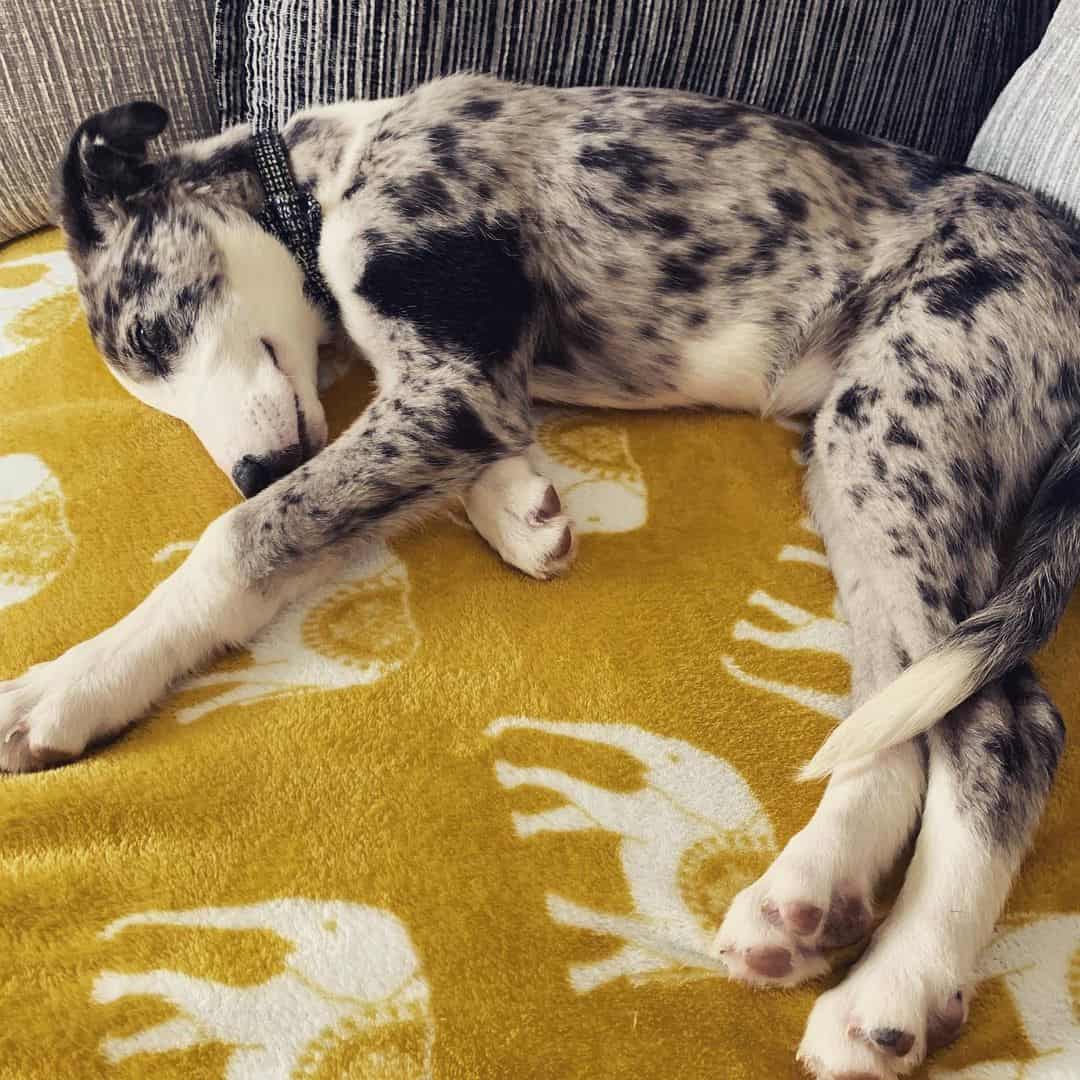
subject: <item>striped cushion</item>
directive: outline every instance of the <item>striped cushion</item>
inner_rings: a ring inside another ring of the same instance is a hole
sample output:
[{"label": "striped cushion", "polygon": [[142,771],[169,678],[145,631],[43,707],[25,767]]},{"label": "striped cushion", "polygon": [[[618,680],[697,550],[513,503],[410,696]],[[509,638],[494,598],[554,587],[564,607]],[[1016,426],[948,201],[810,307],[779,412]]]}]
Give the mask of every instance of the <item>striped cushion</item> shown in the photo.
[{"label": "striped cushion", "polygon": [[1042,44],[1010,81],[977,136],[968,162],[976,167],[1001,175],[1041,193],[1080,221],[1080,0],[1062,0]]},{"label": "striped cushion", "polygon": [[398,94],[431,77],[467,68],[553,85],[606,84],[671,86],[734,98],[819,123],[842,126],[962,160],[1002,86],[1039,41],[1057,0],[559,0],[216,0],[217,81],[224,123],[245,119],[280,124],[295,110],[316,102]]},{"label": "striped cushion", "polygon": [[136,97],[153,98],[167,106],[174,120],[161,145],[212,133],[217,125],[211,62],[210,9],[205,0],[182,4],[165,0],[0,0],[0,242],[39,227],[48,217],[51,176],[74,129],[90,113]]}]

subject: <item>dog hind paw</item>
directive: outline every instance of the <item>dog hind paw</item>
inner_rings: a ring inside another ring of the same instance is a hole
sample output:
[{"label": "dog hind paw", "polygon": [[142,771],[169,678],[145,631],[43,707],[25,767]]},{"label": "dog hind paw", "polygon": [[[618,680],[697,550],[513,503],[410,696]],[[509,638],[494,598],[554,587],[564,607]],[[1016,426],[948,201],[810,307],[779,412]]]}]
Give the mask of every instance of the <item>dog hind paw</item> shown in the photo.
[{"label": "dog hind paw", "polygon": [[829,968],[826,952],[861,942],[869,933],[874,919],[865,888],[852,881],[834,882],[830,874],[794,859],[786,852],[781,854],[764,875],[733,898],[711,949],[725,964],[730,978],[757,986],[789,987],[824,974]]},{"label": "dog hind paw", "polygon": [[955,1040],[967,1019],[969,996],[963,990],[939,991],[932,978],[924,981],[908,973],[880,971],[874,957],[868,957],[839,986],[820,996],[811,1012],[798,1053],[798,1060],[815,1080],[851,1080],[852,1076],[874,1080],[895,1080],[914,1071],[929,1054]]}]

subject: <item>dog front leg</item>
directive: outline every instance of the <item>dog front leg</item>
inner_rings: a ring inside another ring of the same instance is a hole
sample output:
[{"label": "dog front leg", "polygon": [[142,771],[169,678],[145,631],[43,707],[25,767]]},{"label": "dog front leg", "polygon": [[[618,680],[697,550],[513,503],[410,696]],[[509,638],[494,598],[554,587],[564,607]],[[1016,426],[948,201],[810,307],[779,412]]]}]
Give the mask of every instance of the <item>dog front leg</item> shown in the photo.
[{"label": "dog front leg", "polygon": [[519,453],[529,439],[526,420],[499,420],[503,404],[489,386],[427,385],[406,405],[400,397],[377,399],[349,431],[314,459],[211,524],[183,565],[128,616],[100,635],[0,686],[0,771],[20,772],[46,768],[78,757],[91,744],[119,732],[146,712],[172,683],[224,648],[246,642],[292,600],[334,574],[352,545],[384,535],[438,507],[450,496],[463,494],[484,468],[502,457]]},{"label": "dog front leg", "polygon": [[12,772],[31,771],[61,764],[80,755],[88,745],[118,732],[148,710],[172,682],[226,647],[245,642],[272,618],[290,596],[322,579],[334,560],[327,559],[288,582],[284,577],[266,589],[250,588],[239,573],[231,536],[236,511],[231,511],[211,524],[185,562],[125,618],[99,635],[75,646],[55,660],[35,665],[19,678],[0,685],[0,769]]}]

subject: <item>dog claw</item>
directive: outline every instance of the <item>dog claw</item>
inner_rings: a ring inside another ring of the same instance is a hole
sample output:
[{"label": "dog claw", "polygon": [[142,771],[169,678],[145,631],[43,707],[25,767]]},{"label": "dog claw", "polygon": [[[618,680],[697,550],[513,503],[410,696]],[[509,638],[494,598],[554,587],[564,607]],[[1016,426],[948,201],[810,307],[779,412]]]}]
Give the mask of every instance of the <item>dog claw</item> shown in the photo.
[{"label": "dog claw", "polygon": [[928,1052],[933,1052],[950,1044],[958,1037],[966,1021],[966,1007],[962,991],[957,991],[941,1011],[933,1014],[928,1022],[927,1039]]},{"label": "dog claw", "polygon": [[564,530],[560,540],[556,548],[552,550],[548,557],[549,561],[556,561],[565,557],[570,551],[573,541],[572,529],[568,525]]},{"label": "dog claw", "polygon": [[561,499],[553,485],[549,485],[540,505],[533,514],[534,520],[538,523],[545,523],[562,511]]}]

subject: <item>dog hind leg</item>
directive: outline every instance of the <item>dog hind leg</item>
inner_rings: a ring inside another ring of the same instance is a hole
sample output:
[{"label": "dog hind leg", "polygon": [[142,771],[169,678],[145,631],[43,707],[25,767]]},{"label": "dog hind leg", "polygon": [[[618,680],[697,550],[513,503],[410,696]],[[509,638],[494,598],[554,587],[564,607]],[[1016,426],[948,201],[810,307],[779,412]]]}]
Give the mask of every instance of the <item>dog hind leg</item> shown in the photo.
[{"label": "dog hind leg", "polygon": [[[810,1016],[800,1052],[801,1061],[821,1080],[852,1076],[889,1080],[915,1070],[930,1049],[958,1035],[966,1016],[967,996],[979,950],[986,945],[1044,804],[1063,742],[1061,720],[1026,665],[970,699],[927,734],[927,781],[918,838],[899,898],[857,965],[840,985],[821,997]],[[849,354],[848,385],[838,386],[815,420],[815,446],[824,459],[811,465],[812,498],[835,514],[818,514],[827,543],[835,549],[838,580],[854,556],[871,587],[869,607],[887,616],[899,660],[919,659],[994,592],[1001,574],[997,536],[982,521],[1006,523],[1007,486],[1002,483],[966,483],[964,471],[948,467],[955,460],[992,463],[996,448],[977,441],[980,433],[936,413],[905,412],[905,383],[884,378],[878,356],[870,350]],[[904,804],[882,803],[885,816],[853,811],[835,840],[841,846],[873,854],[882,824],[913,822],[916,799]]]},{"label": "dog hind leg", "polygon": [[[734,898],[712,948],[723,957],[732,977],[757,985],[792,985],[827,971],[826,950],[858,942],[870,932],[875,889],[897,860],[913,830],[925,787],[924,757],[916,744],[909,742],[839,771],[833,776],[813,818],[785,847],[763,876]],[[842,606],[852,631],[852,707],[856,706],[899,674],[905,659],[897,644],[895,632],[858,545],[852,543],[843,511],[832,502],[818,462],[812,462],[807,480],[808,500],[827,547]]]},{"label": "dog hind leg", "polygon": [[862,959],[839,986],[820,997],[811,1014],[799,1054],[805,1065],[821,1080],[855,1074],[890,1080],[915,1069],[929,1052],[957,1036],[966,1018],[972,977],[979,951],[986,946],[1042,811],[1064,740],[1059,716],[1031,669],[1025,665],[960,706],[929,734],[929,782],[919,839],[899,898]]}]

